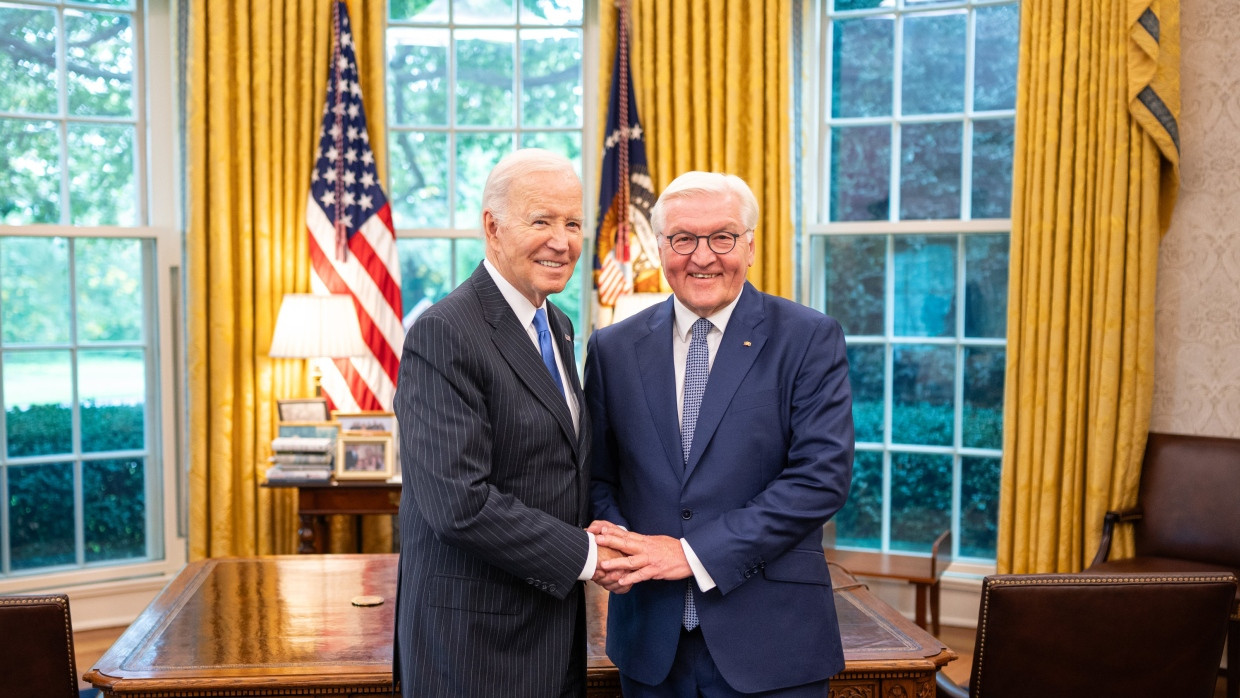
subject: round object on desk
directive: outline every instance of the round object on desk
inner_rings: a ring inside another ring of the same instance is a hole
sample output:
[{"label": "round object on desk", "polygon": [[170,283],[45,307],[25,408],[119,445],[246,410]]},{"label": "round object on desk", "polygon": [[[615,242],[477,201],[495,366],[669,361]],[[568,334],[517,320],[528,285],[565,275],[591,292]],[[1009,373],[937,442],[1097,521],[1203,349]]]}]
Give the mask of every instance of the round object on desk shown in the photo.
[{"label": "round object on desk", "polygon": [[384,597],[375,595],[360,595],[352,598],[351,603],[352,605],[361,607],[376,606],[383,604],[385,600]]}]

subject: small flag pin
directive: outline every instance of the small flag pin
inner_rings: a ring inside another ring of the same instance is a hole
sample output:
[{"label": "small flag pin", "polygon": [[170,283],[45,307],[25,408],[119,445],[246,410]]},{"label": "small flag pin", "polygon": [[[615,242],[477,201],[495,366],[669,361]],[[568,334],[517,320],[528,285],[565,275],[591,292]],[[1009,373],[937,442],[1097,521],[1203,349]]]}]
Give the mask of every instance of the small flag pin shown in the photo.
[{"label": "small flag pin", "polygon": [[750,341],[744,341],[743,344],[745,347],[749,347],[753,345],[752,344]]}]

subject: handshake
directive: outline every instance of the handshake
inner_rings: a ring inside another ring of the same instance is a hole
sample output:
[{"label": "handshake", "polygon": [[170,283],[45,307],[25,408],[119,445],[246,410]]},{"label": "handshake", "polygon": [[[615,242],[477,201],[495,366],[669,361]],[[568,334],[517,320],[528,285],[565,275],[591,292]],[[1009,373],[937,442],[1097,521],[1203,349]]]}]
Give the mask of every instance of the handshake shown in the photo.
[{"label": "handshake", "polygon": [[668,536],[658,535],[648,536],[628,531],[608,521],[596,520],[585,529],[593,534],[598,548],[598,562],[592,580],[612,593],[626,593],[634,584],[651,579],[673,580],[691,577],[692,571],[679,540]]}]

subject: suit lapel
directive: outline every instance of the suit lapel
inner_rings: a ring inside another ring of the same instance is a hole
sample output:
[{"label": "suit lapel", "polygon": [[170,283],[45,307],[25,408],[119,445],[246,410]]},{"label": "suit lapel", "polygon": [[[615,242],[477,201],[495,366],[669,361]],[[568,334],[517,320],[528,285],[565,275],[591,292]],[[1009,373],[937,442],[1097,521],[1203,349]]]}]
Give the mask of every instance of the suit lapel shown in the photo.
[{"label": "suit lapel", "polygon": [[572,445],[575,454],[578,447],[578,437],[573,425],[567,403],[555,385],[539,353],[525,329],[519,323],[507,302],[483,265],[481,263],[469,279],[474,285],[486,319],[492,328],[491,340],[517,377],[554,416]]},{"label": "suit lapel", "polygon": [[647,326],[650,332],[638,338],[634,343],[640,374],[640,382],[643,387],[648,408],[669,462],[679,476],[684,473],[680,442],[679,421],[676,403],[676,380],[672,344],[674,315],[671,297],[652,313]]},{"label": "suit lapel", "polygon": [[686,471],[686,481],[692,473],[725,414],[739,386],[761,352],[768,338],[767,332],[761,327],[764,317],[762,297],[752,285],[746,282],[741,297],[728,323],[713,363],[703,397]]}]

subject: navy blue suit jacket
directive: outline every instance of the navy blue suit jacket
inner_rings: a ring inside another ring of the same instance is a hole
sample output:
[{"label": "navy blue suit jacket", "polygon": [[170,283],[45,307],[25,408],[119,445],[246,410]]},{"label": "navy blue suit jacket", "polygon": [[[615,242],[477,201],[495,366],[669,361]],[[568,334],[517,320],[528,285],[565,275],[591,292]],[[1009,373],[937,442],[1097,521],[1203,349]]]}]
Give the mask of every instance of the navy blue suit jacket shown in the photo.
[{"label": "navy blue suit jacket", "polygon": [[[594,431],[591,497],[595,515],[639,533],[685,538],[718,586],[704,594],[693,585],[703,637],[724,678],[738,691],[761,692],[825,679],[843,669],[843,656],[828,571],[821,543],[821,527],[844,503],[850,486],[854,442],[847,360],[842,330],[834,319],[795,303],[759,292],[747,282],[725,330],[708,378],[687,467],[682,463],[672,346],[674,313],[671,299],[592,335],[587,352],[585,388]],[[628,593],[610,595],[606,652],[624,675],[655,685],[667,677],[680,633],[685,581],[638,582]]]}]

